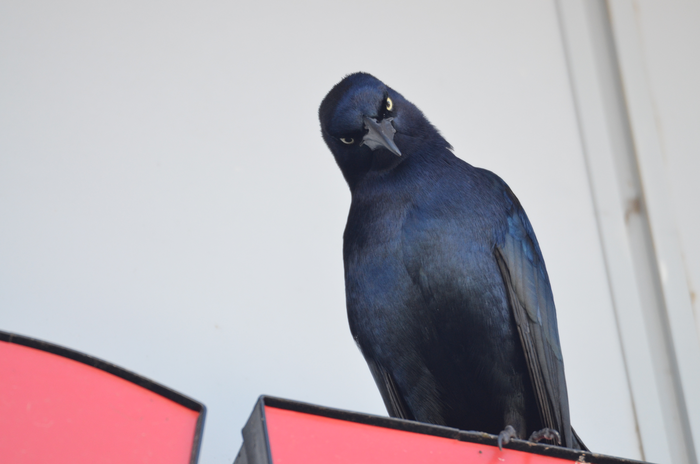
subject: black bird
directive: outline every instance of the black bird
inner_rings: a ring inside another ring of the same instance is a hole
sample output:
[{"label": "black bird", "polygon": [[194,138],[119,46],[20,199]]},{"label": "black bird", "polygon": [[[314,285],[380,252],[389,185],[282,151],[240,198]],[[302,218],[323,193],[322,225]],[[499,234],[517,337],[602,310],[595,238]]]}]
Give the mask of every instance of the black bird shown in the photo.
[{"label": "black bird", "polygon": [[347,310],[351,331],[368,364],[390,416],[499,435],[499,446],[512,438],[559,439],[558,432],[565,447],[586,449],[570,427],[568,400],[553,295],[541,251],[526,213],[507,184],[492,172],[469,165],[454,155],[451,147],[419,109],[394,90],[367,73],[349,74],[326,95],[319,109],[322,134],[350,188],[352,200],[344,236],[344,260]]}]

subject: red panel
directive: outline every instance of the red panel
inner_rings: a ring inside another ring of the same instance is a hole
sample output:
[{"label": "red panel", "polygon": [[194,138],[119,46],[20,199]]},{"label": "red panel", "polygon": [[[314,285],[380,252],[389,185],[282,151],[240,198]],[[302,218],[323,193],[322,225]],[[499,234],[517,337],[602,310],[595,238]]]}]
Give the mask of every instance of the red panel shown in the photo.
[{"label": "red panel", "polygon": [[128,381],[91,366],[43,351],[0,341],[0,463],[69,463],[73,464],[144,463],[189,463],[198,413]]},{"label": "red panel", "polygon": [[486,463],[493,464],[560,464],[576,462],[546,456],[542,456],[506,449],[499,451],[497,447],[457,441],[457,440],[355,423],[266,406],[265,411],[271,451],[274,464],[374,464],[424,464],[429,463],[452,464]]}]

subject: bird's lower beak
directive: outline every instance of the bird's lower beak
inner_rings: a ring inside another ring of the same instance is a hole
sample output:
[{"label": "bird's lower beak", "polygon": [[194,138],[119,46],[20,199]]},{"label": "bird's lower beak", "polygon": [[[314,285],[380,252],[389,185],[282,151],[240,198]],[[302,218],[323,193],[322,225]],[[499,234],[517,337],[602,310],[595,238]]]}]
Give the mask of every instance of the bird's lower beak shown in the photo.
[{"label": "bird's lower beak", "polygon": [[394,135],[396,131],[392,123],[393,118],[387,118],[378,123],[375,119],[364,116],[365,127],[369,132],[363,137],[362,144],[365,144],[374,150],[380,147],[384,147],[396,155],[401,157],[401,152],[393,140]]}]

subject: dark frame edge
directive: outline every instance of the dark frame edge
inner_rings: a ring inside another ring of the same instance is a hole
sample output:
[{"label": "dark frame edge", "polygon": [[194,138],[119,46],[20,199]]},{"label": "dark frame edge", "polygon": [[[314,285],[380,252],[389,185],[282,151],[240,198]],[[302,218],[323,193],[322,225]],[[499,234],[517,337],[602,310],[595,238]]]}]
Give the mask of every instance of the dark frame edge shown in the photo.
[{"label": "dark frame edge", "polygon": [[193,439],[193,443],[190,458],[190,464],[197,464],[202,443],[203,437],[204,427],[206,416],[207,409],[205,405],[200,403],[201,407],[196,423],[195,428],[195,433]]},{"label": "dark frame edge", "polygon": [[273,464],[269,438],[267,428],[267,422],[265,412],[265,396],[260,396],[256,402],[252,412],[248,420],[242,430],[243,443],[234,464]]}]

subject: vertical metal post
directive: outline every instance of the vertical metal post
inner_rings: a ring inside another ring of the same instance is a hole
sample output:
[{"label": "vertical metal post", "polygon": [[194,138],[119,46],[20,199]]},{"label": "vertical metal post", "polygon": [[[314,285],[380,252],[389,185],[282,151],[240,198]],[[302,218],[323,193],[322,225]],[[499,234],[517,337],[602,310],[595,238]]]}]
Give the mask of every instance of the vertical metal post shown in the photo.
[{"label": "vertical metal post", "polygon": [[558,0],[557,5],[589,178],[626,367],[644,458],[649,461],[679,464],[697,463],[700,404],[700,354],[674,220],[667,197],[667,187],[649,89],[646,84],[631,0]]}]

